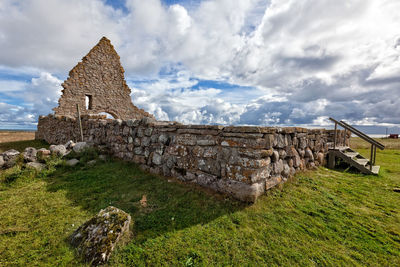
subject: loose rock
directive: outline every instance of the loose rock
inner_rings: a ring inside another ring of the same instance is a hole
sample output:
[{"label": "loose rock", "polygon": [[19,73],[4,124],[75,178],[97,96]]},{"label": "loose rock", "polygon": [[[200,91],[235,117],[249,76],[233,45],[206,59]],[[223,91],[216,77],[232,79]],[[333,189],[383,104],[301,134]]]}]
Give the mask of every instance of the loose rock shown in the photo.
[{"label": "loose rock", "polygon": [[40,171],[43,170],[46,166],[46,165],[41,163],[35,162],[30,162],[26,164],[27,169],[28,168],[32,168],[38,170],[36,171]]},{"label": "loose rock", "polygon": [[90,160],[92,161],[88,161],[87,164],[89,166],[93,166],[98,162],[95,160]]},{"label": "loose rock", "polygon": [[37,150],[35,148],[31,147],[27,147],[23,153],[24,161],[27,162],[35,162],[37,158],[36,159],[37,154]]},{"label": "loose rock", "polygon": [[4,162],[3,167],[4,168],[9,168],[13,167],[16,163],[16,160],[20,153],[20,152],[14,149],[12,149],[7,151],[2,154]]},{"label": "loose rock", "polygon": [[95,216],[81,226],[74,232],[70,238],[71,244],[76,247],[78,251],[87,261],[93,265],[99,265],[107,262],[115,246],[123,235],[128,233],[131,220],[131,216],[123,211],[112,206],[110,206],[102,210]]},{"label": "loose rock", "polygon": [[69,166],[73,167],[74,166],[78,164],[79,162],[79,160],[77,159],[73,159],[66,161],[66,165]]},{"label": "loose rock", "polygon": [[61,156],[61,157],[65,155],[67,152],[67,150],[65,146],[63,145],[51,145],[50,148],[51,154],[54,155]]},{"label": "loose rock", "polygon": [[77,153],[81,153],[82,152],[90,146],[85,142],[78,142],[78,144],[77,142],[73,148],[73,151]]}]

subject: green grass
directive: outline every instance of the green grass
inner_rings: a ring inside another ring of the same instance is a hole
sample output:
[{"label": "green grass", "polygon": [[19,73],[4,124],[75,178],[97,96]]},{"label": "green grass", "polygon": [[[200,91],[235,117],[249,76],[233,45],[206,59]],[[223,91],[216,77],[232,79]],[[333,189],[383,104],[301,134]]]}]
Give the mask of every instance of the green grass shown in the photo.
[{"label": "green grass", "polygon": [[[77,227],[107,205],[113,205],[130,213],[134,222],[132,226],[133,238],[127,245],[116,250],[110,261],[110,266],[157,266],[161,265],[182,266],[235,265],[268,265],[387,266],[400,266],[400,194],[393,191],[393,187],[400,187],[400,150],[385,150],[377,153],[377,161],[382,167],[380,176],[367,176],[351,173],[334,171],[322,168],[316,171],[299,174],[280,189],[272,190],[253,205],[246,205],[225,197],[207,192],[192,185],[185,185],[142,172],[133,164],[116,161],[102,162],[91,168],[81,165],[74,168],[61,167],[41,175],[21,172],[18,179],[10,183],[0,182],[0,265],[83,265],[75,255],[74,249],[69,246],[66,239]],[[147,195],[147,208],[139,205],[143,195]]]}]

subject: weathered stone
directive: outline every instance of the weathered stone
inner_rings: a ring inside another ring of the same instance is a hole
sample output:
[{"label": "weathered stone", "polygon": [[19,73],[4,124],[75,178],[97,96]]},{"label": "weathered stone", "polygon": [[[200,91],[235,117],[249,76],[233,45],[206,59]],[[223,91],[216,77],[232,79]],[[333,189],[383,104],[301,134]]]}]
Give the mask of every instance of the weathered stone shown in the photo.
[{"label": "weathered stone", "polygon": [[79,254],[83,256],[85,260],[93,265],[98,265],[105,264],[108,260],[117,243],[120,241],[121,237],[128,233],[131,220],[131,216],[120,209],[110,206],[98,212],[98,214],[82,225],[71,235],[70,240],[71,244],[76,247]]},{"label": "weathered stone", "polygon": [[240,156],[251,158],[256,158],[256,159],[260,158],[264,158],[272,156],[273,152],[273,149],[264,150],[254,149],[242,149],[242,148],[238,150]]},{"label": "weathered stone", "polygon": [[133,151],[136,155],[140,155],[143,154],[143,148],[141,147],[135,147],[133,150]]},{"label": "weathered stone", "polygon": [[285,162],[283,169],[282,175],[285,177],[289,177],[290,175],[290,166],[286,163]]},{"label": "weathered stone", "polygon": [[86,149],[90,147],[89,146],[87,142],[78,142],[78,144],[77,142],[73,148],[73,151],[77,153],[81,153],[82,152]]},{"label": "weathered stone", "polygon": [[128,138],[128,142],[129,144],[133,143],[133,139],[130,135]]},{"label": "weathered stone", "polygon": [[144,132],[144,135],[147,136],[151,136],[152,132],[153,132],[153,128],[146,128]]},{"label": "weathered stone", "polygon": [[247,138],[251,139],[262,138],[264,134],[260,133],[237,133],[223,132],[221,136],[228,137],[232,137]]},{"label": "weathered stone", "polygon": [[186,146],[175,144],[176,145],[171,145],[167,147],[166,152],[168,154],[178,156],[184,156],[188,155],[188,150]]},{"label": "weathered stone", "polygon": [[145,147],[149,146],[151,142],[151,139],[149,137],[145,136],[146,137],[143,137],[141,141],[141,145]]},{"label": "weathered stone", "polygon": [[27,147],[27,149],[26,147],[23,153],[24,161],[27,162],[35,162],[37,158],[37,150],[35,148],[31,147]]},{"label": "weathered stone", "polygon": [[314,157],[312,152],[310,148],[306,148],[305,153],[305,157],[310,159],[310,160],[314,161]]},{"label": "weathered stone", "polygon": [[134,141],[134,145],[136,146],[140,146],[141,145],[141,141],[140,138],[135,138]]},{"label": "weathered stone", "polygon": [[220,131],[212,129],[199,129],[181,128],[183,129],[178,129],[177,132],[179,134],[187,134],[204,135],[217,135]]},{"label": "weathered stone", "polygon": [[322,165],[324,164],[324,154],[320,152],[320,153],[317,154],[317,160],[321,166]]},{"label": "weathered stone", "polygon": [[272,160],[272,162],[277,162],[279,159],[279,152],[275,150],[274,150],[271,158]]},{"label": "weathered stone", "polygon": [[[116,118],[125,119],[141,119],[145,117],[155,118],[150,114],[133,106],[130,94],[132,90],[128,87],[124,78],[124,71],[120,63],[120,59],[109,40],[103,37],[96,46],[92,48],[88,54],[70,71],[68,79],[63,84],[62,96],[59,100],[59,106],[54,109],[56,115],[75,117],[76,113],[76,104],[80,105],[80,111],[82,115],[97,114],[101,112],[107,112]],[[88,101],[88,107],[86,108],[86,98]]]},{"label": "weathered stone", "polygon": [[95,160],[91,160],[86,163],[88,167],[89,166],[93,166],[98,162]]},{"label": "weathered stone", "polygon": [[67,163],[64,163],[68,166],[73,167],[79,163],[79,160],[77,159],[71,159],[65,162]]},{"label": "weathered stone", "polygon": [[300,148],[299,147],[298,152],[299,155],[302,159],[305,155],[305,150]]},{"label": "weathered stone", "polygon": [[265,134],[264,137],[265,141],[266,139],[265,149],[271,149],[274,145],[275,139],[276,141],[275,135],[271,134]]},{"label": "weathered stone", "polygon": [[50,149],[52,155],[61,156],[61,157],[65,155],[67,152],[67,150],[64,145],[51,145],[49,149]]},{"label": "weathered stone", "polygon": [[281,148],[283,148],[287,146],[287,140],[285,135],[281,134],[278,134],[275,136],[276,140],[276,147]]},{"label": "weathered stone", "polygon": [[158,141],[163,144],[167,144],[169,138],[168,137],[166,134],[160,134],[158,138]]},{"label": "weathered stone", "polygon": [[279,156],[281,159],[285,159],[287,155],[286,151],[284,149],[280,149],[279,152]]},{"label": "weathered stone", "polygon": [[161,165],[162,163],[162,156],[159,154],[158,153],[154,153],[153,156],[152,162],[157,165]]},{"label": "weathered stone", "polygon": [[197,140],[196,136],[189,134],[182,134],[177,136],[176,137],[175,142],[178,144],[182,145],[186,145],[193,146],[197,144]]},{"label": "weathered stone", "polygon": [[204,139],[200,140],[197,140],[197,145],[202,146],[211,146],[216,144],[215,140],[209,139]]},{"label": "weathered stone", "polygon": [[41,163],[35,162],[29,162],[25,165],[27,168],[31,168],[36,170],[39,171],[43,170],[46,166],[46,165]]},{"label": "weathered stone", "polygon": [[268,149],[267,142],[267,140],[263,138],[253,139],[237,138],[231,137],[233,138],[226,138],[222,139],[220,145],[226,147],[238,147],[249,148]]},{"label": "weathered stone", "polygon": [[2,168],[4,164],[4,160],[2,155],[0,155],[0,168]]},{"label": "weathered stone", "polygon": [[283,170],[283,168],[284,168],[282,159],[279,160],[273,163],[273,167],[275,175],[276,174],[281,174]]},{"label": "weathered stone", "polygon": [[16,163],[16,160],[17,158],[20,154],[20,152],[14,149],[12,149],[2,153],[3,161],[4,161],[3,168],[9,168],[13,167]]},{"label": "weathered stone", "polygon": [[301,159],[299,155],[296,155],[293,159],[293,166],[296,168],[300,166],[302,164]]},{"label": "weathered stone", "polygon": [[240,200],[245,202],[249,202],[254,203],[260,195],[262,195],[265,191],[265,182],[257,182],[250,185],[248,184],[232,180],[224,179],[217,179],[216,182],[217,191],[231,195]]},{"label": "weathered stone", "polygon": [[249,126],[226,126],[228,127],[224,127],[223,130],[224,132],[241,133],[261,133],[261,131],[259,127]]},{"label": "weathered stone", "polygon": [[278,176],[274,176],[276,177],[272,177],[266,180],[265,185],[266,190],[268,190],[274,187],[282,182],[282,177]]}]

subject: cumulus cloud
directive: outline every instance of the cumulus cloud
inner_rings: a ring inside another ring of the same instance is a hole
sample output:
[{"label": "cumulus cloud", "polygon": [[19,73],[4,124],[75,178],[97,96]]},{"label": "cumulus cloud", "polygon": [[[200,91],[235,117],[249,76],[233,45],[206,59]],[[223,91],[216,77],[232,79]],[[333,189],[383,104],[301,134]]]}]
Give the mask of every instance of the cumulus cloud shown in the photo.
[{"label": "cumulus cloud", "polygon": [[[134,103],[163,120],[176,120],[187,123],[256,124],[266,125],[325,124],[330,116],[360,124],[400,124],[399,101],[400,97],[400,21],[398,17],[399,1],[352,0],[348,1],[324,0],[312,1],[245,0],[241,1],[219,0],[202,1],[195,4],[191,2],[169,5],[159,0],[127,0],[125,10],[115,8],[100,0],[83,1],[3,0],[0,5],[0,102],[11,103],[4,96],[24,99],[26,103],[20,105],[31,114],[48,113],[58,96],[60,79],[65,78],[67,71],[104,35],[111,39],[119,54],[132,88]],[[2,73],[15,77],[22,72],[31,74],[30,79],[3,78]],[[219,87],[201,84],[204,79],[231,85]],[[50,96],[44,100],[40,95]]]}]

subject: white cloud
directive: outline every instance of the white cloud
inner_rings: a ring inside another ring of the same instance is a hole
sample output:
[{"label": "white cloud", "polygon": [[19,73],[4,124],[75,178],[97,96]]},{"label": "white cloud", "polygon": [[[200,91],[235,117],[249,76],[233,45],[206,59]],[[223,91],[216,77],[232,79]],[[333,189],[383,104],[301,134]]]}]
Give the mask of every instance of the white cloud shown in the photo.
[{"label": "white cloud", "polygon": [[[400,36],[399,1],[352,0],[348,1],[325,0],[311,1],[245,0],[241,1],[221,0],[202,1],[195,5],[176,4],[168,6],[159,0],[126,0],[127,13],[115,9],[99,0],[84,1],[76,0],[26,0],[22,1],[2,0],[0,6],[0,93],[7,96],[19,97],[29,104],[21,105],[32,114],[48,113],[58,97],[60,80],[54,77],[63,77],[90,49],[103,35],[109,37],[119,53],[128,78],[132,79],[133,102],[164,120],[177,120],[189,123],[262,124],[325,124],[328,116],[364,124],[400,123],[399,105],[400,93]],[[200,79],[226,82],[238,85],[238,89],[219,89],[197,86]],[[27,75],[35,78],[28,82],[1,77],[2,72],[12,76]]]}]

